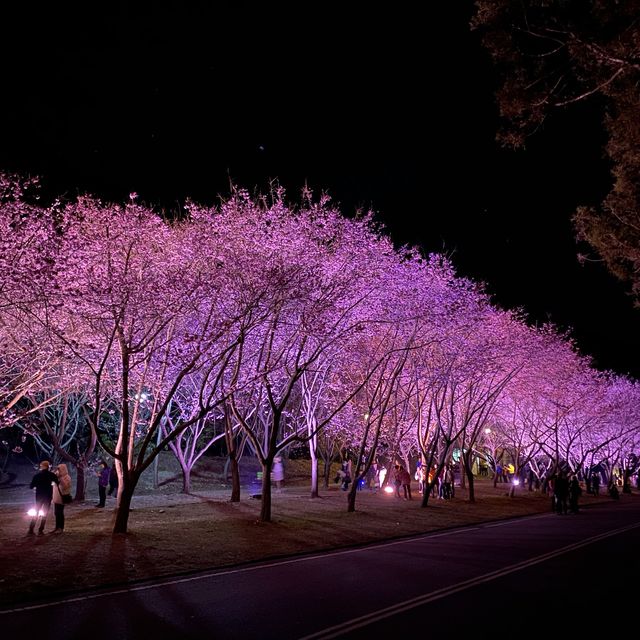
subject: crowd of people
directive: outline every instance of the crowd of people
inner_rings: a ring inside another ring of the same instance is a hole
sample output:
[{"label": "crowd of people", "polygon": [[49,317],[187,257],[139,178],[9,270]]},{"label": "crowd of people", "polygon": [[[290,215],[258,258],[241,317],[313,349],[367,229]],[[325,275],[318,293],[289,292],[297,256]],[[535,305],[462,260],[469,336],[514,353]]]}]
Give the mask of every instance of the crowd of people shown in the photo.
[{"label": "crowd of people", "polygon": [[[30,511],[31,516],[28,535],[43,535],[50,506],[54,504],[55,528],[49,533],[58,534],[63,533],[65,524],[64,507],[71,502],[71,478],[66,465],[62,463],[52,468],[49,461],[42,461],[30,484],[30,488],[35,490],[35,508]],[[579,500],[585,486],[586,494],[600,495],[601,474],[594,471],[583,478],[584,485],[577,475],[561,471],[548,476],[541,483],[530,470],[522,476],[527,478],[522,484],[529,484],[529,490],[542,488],[543,493],[551,495],[551,508],[556,514],[579,513]],[[414,476],[421,495],[428,486],[433,498],[448,500],[455,497],[455,472],[452,464],[445,465],[439,473],[436,465],[428,469],[419,459]],[[111,465],[102,459],[96,472],[99,500],[95,506],[99,508],[105,508],[107,496],[117,495],[118,477],[115,462]],[[411,473],[403,463],[397,461],[392,468],[390,477],[392,489],[388,489],[399,499],[412,500]],[[359,470],[358,490],[365,488],[375,491],[385,486],[387,467],[383,464],[374,462],[363,477]],[[354,479],[352,460],[345,456],[334,480],[343,491],[348,491]],[[512,482],[515,470],[512,464],[499,464],[495,465],[494,486],[499,482]],[[282,458],[278,457],[273,460],[272,480],[278,491],[282,488],[284,481],[284,468]],[[609,495],[613,498],[620,498],[615,477],[608,487]]]},{"label": "crowd of people", "polygon": [[[419,494],[423,493],[426,481],[431,488],[431,495],[440,499],[452,499],[455,494],[455,477],[453,465],[448,465],[436,476],[436,465],[427,473],[425,466],[419,461],[413,478],[418,481]],[[392,466],[390,478],[395,494],[399,499],[412,500],[411,484],[412,480],[411,474],[404,463],[398,462]],[[385,481],[387,474],[387,466],[374,461],[357,486],[358,491],[364,488],[375,491],[385,486]],[[339,484],[341,490],[348,491],[353,480],[353,462],[348,458],[344,458],[334,479],[335,483]]]}]

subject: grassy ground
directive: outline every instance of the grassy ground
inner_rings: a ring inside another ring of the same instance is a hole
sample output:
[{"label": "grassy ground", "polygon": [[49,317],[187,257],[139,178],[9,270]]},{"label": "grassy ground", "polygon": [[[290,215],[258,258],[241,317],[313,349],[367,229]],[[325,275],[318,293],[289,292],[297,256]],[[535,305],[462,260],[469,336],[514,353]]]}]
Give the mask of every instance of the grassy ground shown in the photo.
[{"label": "grassy ground", "polygon": [[[549,497],[523,491],[514,498],[506,497],[506,486],[481,480],[477,484],[477,503],[469,504],[465,490],[458,489],[452,501],[433,500],[427,509],[421,509],[418,495],[410,502],[379,492],[362,491],[358,494],[355,513],[346,513],[346,495],[333,486],[318,499],[310,499],[307,483],[292,464],[288,470],[289,483],[281,492],[273,492],[273,523],[259,523],[260,502],[249,497],[245,489],[240,503],[229,503],[229,490],[219,479],[195,482],[194,492],[190,497],[179,493],[180,483],[166,480],[160,491],[146,492],[144,487],[135,499],[130,521],[130,534],[113,537],[114,501],[110,498],[106,509],[96,509],[92,502],[67,506],[65,533],[60,535],[26,536],[28,520],[23,505],[0,505],[0,567],[0,605],[8,605],[99,586],[125,584],[153,577],[186,573],[287,555],[354,545],[479,522],[549,511]],[[581,501],[584,505],[610,499],[587,496]],[[48,531],[54,528],[52,512],[47,524]]]}]

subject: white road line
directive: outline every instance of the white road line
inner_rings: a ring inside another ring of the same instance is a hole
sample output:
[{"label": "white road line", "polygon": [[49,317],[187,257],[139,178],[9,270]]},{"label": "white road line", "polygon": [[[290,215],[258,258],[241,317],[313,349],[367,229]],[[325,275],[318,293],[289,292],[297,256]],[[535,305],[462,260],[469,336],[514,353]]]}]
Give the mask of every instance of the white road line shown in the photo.
[{"label": "white road line", "polygon": [[607,532],[518,563],[503,568],[435,591],[430,592],[379,610],[374,613],[363,615],[303,637],[298,640],[329,640],[379,621],[451,595],[478,585],[521,570],[602,540],[639,527],[640,523],[631,525]]}]

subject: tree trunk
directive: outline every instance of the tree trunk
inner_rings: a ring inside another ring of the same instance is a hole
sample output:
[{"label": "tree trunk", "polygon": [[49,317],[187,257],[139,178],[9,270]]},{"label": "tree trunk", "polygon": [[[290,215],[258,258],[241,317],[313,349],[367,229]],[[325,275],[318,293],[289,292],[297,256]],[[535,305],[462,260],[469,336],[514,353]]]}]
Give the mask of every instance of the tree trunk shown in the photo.
[{"label": "tree trunk", "polygon": [[[238,449],[231,422],[231,408],[225,403],[225,440],[228,452],[228,457],[225,462],[224,475],[225,481],[227,480],[229,467],[231,467],[232,487],[230,502],[240,502],[240,482],[238,458]],[[240,456],[244,447],[245,438],[242,443],[240,449]]]},{"label": "tree trunk", "polygon": [[465,474],[468,481],[468,501],[471,503],[475,503],[475,491],[474,478],[473,473],[472,466],[469,459],[465,456],[463,456],[463,469]]},{"label": "tree trunk", "polygon": [[272,460],[266,460],[263,465],[262,489],[261,502],[261,509],[260,518],[262,522],[271,522],[271,504],[272,500],[271,489],[271,480]]},{"label": "tree trunk", "polygon": [[86,497],[85,490],[86,492],[86,478],[85,469],[84,465],[77,465],[76,468],[77,477],[76,478],[76,489],[75,502],[81,502],[85,501]]},{"label": "tree trunk", "polygon": [[128,525],[128,520],[130,513],[130,508],[132,497],[138,480],[128,479],[124,484],[120,493],[113,533],[116,534],[120,533],[125,534],[127,533]]},{"label": "tree trunk", "polygon": [[311,498],[315,498],[319,497],[319,485],[318,462],[317,457],[312,457],[311,474]]},{"label": "tree trunk", "polygon": [[191,490],[191,468],[186,465],[182,466],[183,480],[183,487],[182,492],[185,494],[190,494]]},{"label": "tree trunk", "polygon": [[231,472],[232,488],[230,502],[240,502],[241,492],[239,469],[239,465],[237,457],[234,450],[234,455],[230,460]]},{"label": "tree trunk", "polygon": [[348,500],[348,505],[347,512],[350,513],[355,512],[355,506],[357,490],[357,480],[352,482],[352,483],[347,496]]},{"label": "tree trunk", "polygon": [[309,449],[311,460],[311,498],[315,498],[319,497],[318,484],[319,483],[318,470],[317,443],[317,435],[313,435],[309,440]]},{"label": "tree trunk", "polygon": [[330,476],[331,464],[330,460],[326,459],[323,459],[324,467],[323,471],[324,479],[324,485],[325,489],[329,489],[330,480]]},{"label": "tree trunk", "polygon": [[424,483],[424,487],[422,497],[421,507],[425,509],[428,505],[429,499],[432,489],[436,481],[434,476],[434,481],[430,483],[428,480]]}]

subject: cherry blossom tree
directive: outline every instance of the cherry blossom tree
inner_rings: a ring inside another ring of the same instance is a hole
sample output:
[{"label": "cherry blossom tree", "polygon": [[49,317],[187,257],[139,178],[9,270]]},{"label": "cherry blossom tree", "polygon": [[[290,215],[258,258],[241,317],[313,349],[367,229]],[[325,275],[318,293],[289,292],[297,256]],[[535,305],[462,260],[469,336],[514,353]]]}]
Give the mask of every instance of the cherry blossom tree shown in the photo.
[{"label": "cherry blossom tree", "polygon": [[[0,429],[44,408],[46,402],[33,401],[37,392],[55,386],[59,389],[64,384],[60,377],[57,354],[52,348],[46,325],[33,322],[32,313],[48,314],[52,312],[46,294],[56,267],[52,258],[58,243],[56,212],[57,203],[47,208],[40,204],[39,186],[36,180],[24,180],[12,175],[0,173]],[[46,401],[55,401],[56,394],[46,394]],[[31,393],[31,402],[25,399]]]},{"label": "cherry blossom tree", "polygon": [[[318,457],[324,457],[326,474],[335,450],[348,446],[354,454],[354,481],[348,494],[347,509],[355,511],[356,489],[385,444],[392,464],[399,456],[408,467],[416,453],[437,476],[451,460],[454,447],[460,447],[471,501],[474,497],[473,460],[488,445],[493,459],[509,454],[518,472],[528,463],[540,475],[562,467],[578,471],[598,463],[609,468],[635,469],[640,426],[636,382],[595,371],[570,340],[550,327],[534,330],[517,314],[494,308],[480,286],[456,275],[451,263],[439,255],[426,258],[413,248],[395,249],[367,216],[343,217],[324,196],[316,201],[305,191],[300,206],[288,206],[278,189],[268,198],[253,198],[240,189],[216,208],[188,203],[181,219],[169,221],[137,203],[134,194],[126,205],[106,204],[88,197],[47,207],[29,201],[20,181],[0,177],[0,424],[28,424],[42,445],[83,470],[97,442],[115,460],[120,478],[115,533],[127,532],[131,501],[141,476],[169,446],[182,464],[186,492],[192,466],[215,441],[225,438],[233,477],[232,500],[240,500],[238,461],[244,440],[262,465],[261,520],[272,519],[271,472],[275,456],[308,441],[312,460],[312,496],[318,493]],[[431,487],[427,484],[422,503],[426,507]]]},{"label": "cherry blossom tree", "polygon": [[[262,321],[245,335],[238,351],[236,373],[230,384],[244,388],[242,393],[230,391],[230,403],[235,416],[247,434],[262,466],[261,520],[271,520],[271,487],[270,478],[274,457],[293,443],[306,441],[320,431],[358,390],[352,389],[333,406],[325,410],[323,419],[309,427],[309,421],[287,419],[296,412],[295,401],[305,396],[300,391],[302,374],[315,370],[329,352],[362,326],[359,310],[365,305],[371,292],[372,264],[368,259],[380,243],[369,227],[368,219],[352,221],[345,219],[322,198],[316,205],[307,198],[303,207],[295,211],[288,208],[278,197],[273,203],[260,205],[237,200],[233,203],[252,227],[252,255],[262,260],[258,271],[262,289],[268,292],[260,309]],[[264,402],[268,421],[261,424],[261,432],[256,431],[257,422],[249,423],[240,400],[251,399],[245,406],[253,406],[260,399]],[[383,243],[383,250],[390,251],[389,243]],[[307,411],[308,420],[317,418]]]},{"label": "cherry blossom tree", "polygon": [[[92,388],[90,423],[103,448],[116,459],[120,477],[115,533],[126,533],[131,499],[141,475],[163,448],[214,408],[222,400],[216,395],[217,383],[238,341],[231,329],[245,307],[232,294],[233,256],[223,256],[224,245],[203,221],[171,225],[133,201],[122,208],[83,197],[63,209],[64,230],[61,237],[57,272],[48,297],[57,313],[36,318],[53,334],[58,348],[64,355],[67,375],[75,375]],[[168,412],[187,375],[198,371],[203,384],[198,394],[199,410],[167,427]],[[115,448],[105,439],[102,406],[107,401],[118,406],[119,426]],[[158,443],[156,435],[162,424],[168,432]]]}]

